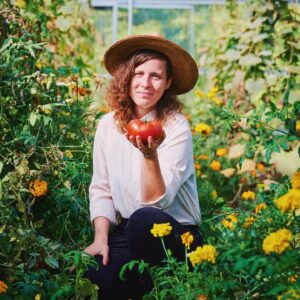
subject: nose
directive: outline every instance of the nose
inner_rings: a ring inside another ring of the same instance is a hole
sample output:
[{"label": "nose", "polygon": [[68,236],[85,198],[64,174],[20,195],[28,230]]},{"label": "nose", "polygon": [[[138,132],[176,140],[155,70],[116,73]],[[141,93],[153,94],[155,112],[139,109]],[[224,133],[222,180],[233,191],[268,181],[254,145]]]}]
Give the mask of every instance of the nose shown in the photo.
[{"label": "nose", "polygon": [[141,79],[141,85],[144,87],[149,87],[151,85],[150,80],[150,76],[146,75],[144,75]]}]

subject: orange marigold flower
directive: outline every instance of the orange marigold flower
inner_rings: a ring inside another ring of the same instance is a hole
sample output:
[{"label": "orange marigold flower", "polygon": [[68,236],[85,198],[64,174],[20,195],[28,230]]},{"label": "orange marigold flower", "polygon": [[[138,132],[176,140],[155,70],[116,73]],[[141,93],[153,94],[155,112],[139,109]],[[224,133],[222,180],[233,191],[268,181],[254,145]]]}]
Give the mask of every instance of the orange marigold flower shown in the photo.
[{"label": "orange marigold flower", "polygon": [[299,275],[293,275],[295,276],[291,276],[288,278],[288,282],[292,282],[290,283],[295,282],[299,279]]},{"label": "orange marigold flower", "polygon": [[195,168],[196,170],[200,170],[201,169],[201,165],[200,164],[196,162],[195,164]]},{"label": "orange marigold flower", "polygon": [[32,182],[29,183],[29,189],[33,196],[37,197],[41,197],[47,194],[48,193],[48,189],[47,182],[42,180],[37,179]]},{"label": "orange marigold flower", "polygon": [[255,213],[258,214],[263,210],[266,209],[267,205],[264,203],[259,203],[255,208]]},{"label": "orange marigold flower", "polygon": [[181,238],[182,244],[185,245],[186,248],[189,249],[190,249],[190,245],[193,243],[194,239],[193,235],[189,232],[187,232],[183,234],[182,233]]},{"label": "orange marigold flower", "polygon": [[256,167],[261,173],[264,173],[265,171],[265,165],[262,163],[258,163],[257,162]]},{"label": "orange marigold flower", "polygon": [[215,171],[219,171],[220,170],[222,166],[220,162],[215,160],[213,160],[210,165],[211,169]]},{"label": "orange marigold flower", "polygon": [[220,148],[216,150],[216,155],[219,156],[225,156],[227,153],[227,149],[225,148]]},{"label": "orange marigold flower", "polygon": [[200,294],[200,296],[199,294],[197,299],[200,300],[207,300],[207,298],[204,294]]},{"label": "orange marigold flower", "polygon": [[255,194],[255,193],[251,191],[247,191],[242,194],[242,198],[245,200],[255,200],[256,195]]},{"label": "orange marigold flower", "polygon": [[8,288],[8,287],[5,283],[4,281],[0,281],[0,294],[2,294],[6,293],[6,292]]},{"label": "orange marigold flower", "polygon": [[206,160],[210,157],[207,155],[201,154],[203,155],[199,155],[199,159],[202,160]]},{"label": "orange marigold flower", "polygon": [[291,184],[293,189],[300,189],[300,172],[296,172],[292,177],[291,180]]}]

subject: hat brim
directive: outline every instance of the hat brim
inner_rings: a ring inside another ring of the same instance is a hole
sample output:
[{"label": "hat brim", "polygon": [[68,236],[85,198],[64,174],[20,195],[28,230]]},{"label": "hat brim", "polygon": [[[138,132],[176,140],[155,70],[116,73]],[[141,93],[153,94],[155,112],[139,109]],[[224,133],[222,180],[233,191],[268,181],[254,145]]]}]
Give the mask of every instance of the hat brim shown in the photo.
[{"label": "hat brim", "polygon": [[168,57],[172,66],[172,72],[173,72],[171,85],[169,89],[176,95],[184,94],[192,89],[196,84],[198,77],[198,68],[196,62],[188,52],[173,42],[162,37],[149,35],[134,35],[118,41],[111,46],[106,52],[104,56],[104,65],[108,72],[113,75],[120,65],[128,59],[131,54],[138,50],[148,49],[157,51],[162,53]]}]

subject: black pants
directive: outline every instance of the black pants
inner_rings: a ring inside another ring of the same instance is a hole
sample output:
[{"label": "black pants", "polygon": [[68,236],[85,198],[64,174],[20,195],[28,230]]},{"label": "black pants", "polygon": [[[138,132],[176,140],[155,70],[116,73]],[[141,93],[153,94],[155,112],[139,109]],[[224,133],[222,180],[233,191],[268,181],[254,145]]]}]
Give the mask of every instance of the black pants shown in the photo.
[{"label": "black pants", "polygon": [[166,255],[162,246],[160,238],[155,238],[150,232],[154,223],[170,223],[172,227],[170,235],[164,237],[166,248],[171,250],[173,256],[180,260],[185,260],[185,249],[180,236],[189,230],[194,236],[194,241],[191,246],[191,251],[204,243],[196,225],[182,225],[172,217],[163,211],[159,209],[151,207],[145,207],[138,210],[132,214],[128,220],[123,220],[114,230],[109,236],[108,240],[109,248],[109,262],[107,266],[102,266],[102,256],[96,256],[96,259],[99,264],[99,269],[90,269],[84,275],[99,286],[99,299],[106,300],[114,300],[141,299],[144,294],[152,289],[152,284],[148,274],[140,275],[137,271],[127,272],[126,277],[126,281],[121,281],[119,277],[119,273],[123,265],[133,259],[142,259],[152,265],[159,265]]}]

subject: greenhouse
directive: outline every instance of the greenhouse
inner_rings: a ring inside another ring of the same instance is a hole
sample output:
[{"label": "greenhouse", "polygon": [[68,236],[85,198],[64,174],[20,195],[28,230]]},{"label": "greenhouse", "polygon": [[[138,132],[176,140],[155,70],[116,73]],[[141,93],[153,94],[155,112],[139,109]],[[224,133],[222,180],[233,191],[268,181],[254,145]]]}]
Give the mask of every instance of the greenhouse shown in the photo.
[{"label": "greenhouse", "polygon": [[2,0],[0,7],[0,299],[40,299],[171,300],[228,300],[267,299],[289,300],[300,299],[300,1],[276,0],[92,0],[56,1]]}]

